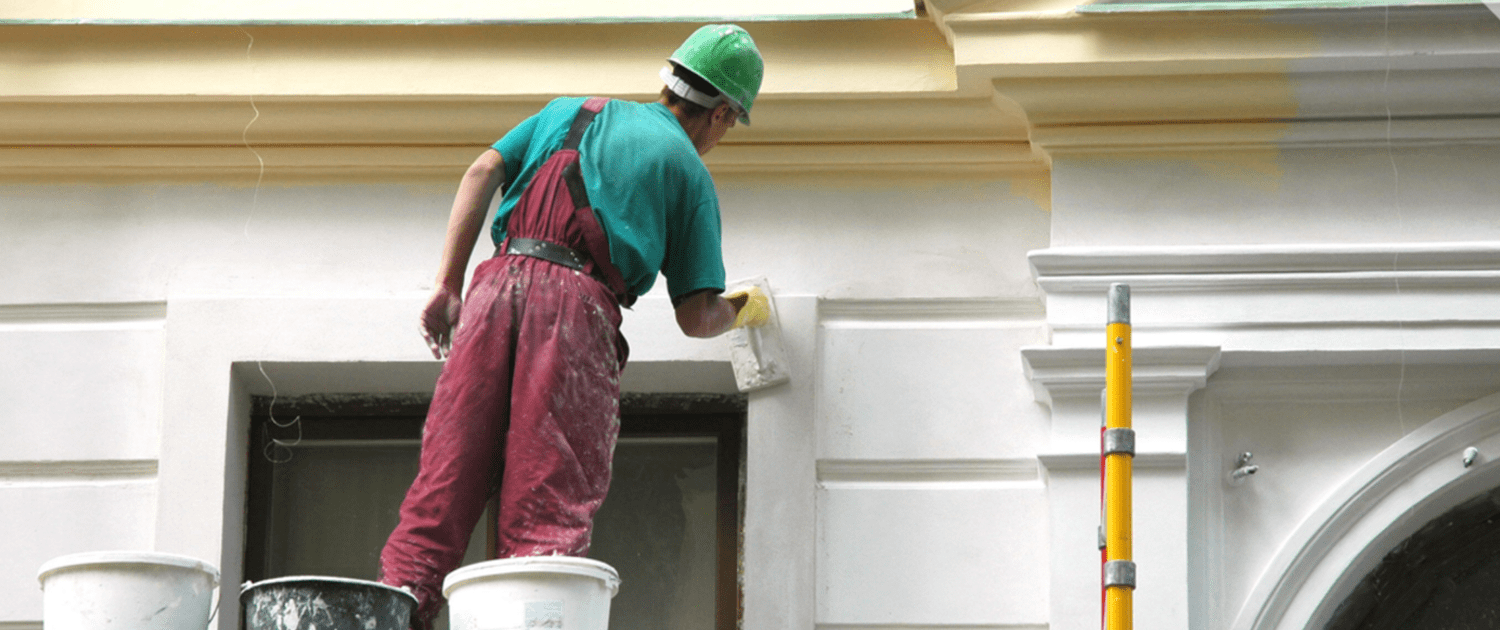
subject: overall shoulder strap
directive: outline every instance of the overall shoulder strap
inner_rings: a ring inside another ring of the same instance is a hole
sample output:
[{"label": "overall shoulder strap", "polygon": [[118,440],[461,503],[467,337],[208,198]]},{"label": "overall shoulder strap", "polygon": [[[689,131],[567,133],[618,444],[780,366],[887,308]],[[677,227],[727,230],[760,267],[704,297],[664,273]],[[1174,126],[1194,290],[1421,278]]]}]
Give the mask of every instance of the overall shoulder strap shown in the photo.
[{"label": "overall shoulder strap", "polygon": [[576,150],[580,144],[582,136],[587,128],[602,109],[609,99],[601,97],[594,97],[586,100],[573,122],[562,146],[562,150]]}]

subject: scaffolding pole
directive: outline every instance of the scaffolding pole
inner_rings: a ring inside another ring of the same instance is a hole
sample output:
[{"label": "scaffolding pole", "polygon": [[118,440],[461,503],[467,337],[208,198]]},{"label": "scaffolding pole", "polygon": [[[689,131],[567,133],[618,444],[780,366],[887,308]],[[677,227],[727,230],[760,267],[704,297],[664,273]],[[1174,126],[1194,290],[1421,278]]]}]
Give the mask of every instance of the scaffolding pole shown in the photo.
[{"label": "scaffolding pole", "polygon": [[1135,435],[1131,425],[1132,403],[1132,358],[1129,286],[1117,283],[1109,287],[1103,426],[1101,430],[1103,529],[1102,544],[1103,630],[1131,630],[1133,623],[1132,597],[1135,586],[1135,565],[1132,559],[1132,472],[1135,449]]}]

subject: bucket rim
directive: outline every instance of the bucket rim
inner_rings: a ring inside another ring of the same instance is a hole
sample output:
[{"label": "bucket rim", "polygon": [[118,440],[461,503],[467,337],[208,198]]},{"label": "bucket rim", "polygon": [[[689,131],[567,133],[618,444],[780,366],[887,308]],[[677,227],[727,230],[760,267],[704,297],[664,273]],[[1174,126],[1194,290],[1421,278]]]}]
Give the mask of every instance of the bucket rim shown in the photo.
[{"label": "bucket rim", "polygon": [[241,584],[239,596],[242,602],[245,596],[253,589],[264,586],[273,586],[298,583],[333,583],[366,587],[375,587],[405,596],[414,604],[418,603],[416,597],[408,590],[374,581],[334,576],[306,575],[295,575],[274,578]]},{"label": "bucket rim", "polygon": [[45,562],[38,570],[37,579],[44,585],[49,577],[65,570],[90,566],[125,565],[148,565],[165,566],[197,570],[209,575],[213,586],[217,588],[221,575],[215,565],[197,558],[185,555],[148,551],[94,551],[63,555]]},{"label": "bucket rim", "polygon": [[558,573],[596,578],[605,583],[612,597],[617,594],[620,583],[618,572],[611,566],[598,560],[568,556],[527,556],[486,561],[464,566],[450,573],[444,580],[442,591],[445,597],[449,597],[452,590],[463,583],[500,575],[535,573]]}]

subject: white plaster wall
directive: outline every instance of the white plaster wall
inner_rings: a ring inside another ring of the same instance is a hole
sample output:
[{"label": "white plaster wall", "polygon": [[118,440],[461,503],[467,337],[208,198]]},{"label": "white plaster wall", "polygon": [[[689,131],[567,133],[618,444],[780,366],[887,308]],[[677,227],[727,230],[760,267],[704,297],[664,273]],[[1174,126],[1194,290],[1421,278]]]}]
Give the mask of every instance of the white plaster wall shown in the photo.
[{"label": "white plaster wall", "polygon": [[61,471],[29,469],[21,471],[4,465],[5,477],[0,482],[0,507],[8,516],[3,525],[6,542],[2,551],[7,558],[0,576],[0,592],[7,593],[0,601],[0,625],[17,622],[41,621],[41,591],[36,572],[47,560],[67,554],[110,549],[147,550],[153,548],[156,517],[156,490],[151,475],[137,473]]},{"label": "white plaster wall", "polygon": [[1005,319],[983,312],[956,313],[935,307],[899,318],[872,319],[828,305],[820,329],[820,365],[816,383],[818,436],[818,623],[835,627],[954,625],[1041,627],[1047,623],[1048,570],[1045,551],[1048,538],[1047,494],[1035,458],[1045,442],[1046,414],[1029,396],[1017,358],[1020,346],[1041,343],[1046,335],[1039,319]]},{"label": "white plaster wall", "polygon": [[[1,551],[18,560],[0,573],[0,585],[17,594],[0,613],[0,623],[31,625],[41,614],[34,569],[51,554],[109,548],[150,549],[199,556],[221,566],[226,583],[238,583],[246,395],[322,391],[419,391],[430,388],[436,366],[416,332],[416,314],[429,289],[454,182],[297,185],[272,180],[260,185],[181,183],[12,185],[0,191],[0,284],[0,346],[6,351],[4,392],[16,402],[2,416],[24,442],[0,453],[0,504],[8,514],[45,510],[70,526],[12,520],[0,524]],[[1026,397],[1014,349],[1044,340],[1039,296],[1025,263],[1025,252],[1045,245],[1050,216],[1034,196],[1041,173],[936,181],[913,178],[728,176],[720,179],[730,279],[765,274],[776,289],[795,372],[794,384],[752,395],[746,571],[746,627],[810,627],[818,623],[863,624],[899,617],[914,623],[1044,623],[1045,563],[1038,561],[1045,504],[1034,458],[1044,411]],[[676,331],[661,286],[625,317],[633,357],[623,382],[637,391],[723,391],[732,387],[723,340],[689,340]],[[879,616],[857,612],[900,581],[882,586],[823,579],[857,570],[883,542],[854,526],[870,509],[887,510],[910,526],[954,532],[908,551],[908,559],[928,558],[901,579],[958,586],[951,597],[976,596],[957,609],[914,592],[905,607],[892,600]],[[998,578],[1032,585],[1024,597],[994,600],[978,584]],[[892,406],[885,391],[872,389],[895,366],[913,392]],[[977,541],[996,517],[1014,521],[1014,533]],[[824,461],[856,491],[818,485]],[[895,496],[867,483],[884,477],[906,484]],[[992,564],[956,566],[975,548]],[[839,466],[847,462],[875,462],[874,473]],[[849,348],[873,343],[879,361]],[[102,508],[126,521],[88,519]],[[863,374],[842,393],[829,384]],[[851,321],[853,335],[825,335]]]},{"label": "white plaster wall", "polygon": [[1249,151],[1219,150],[1194,154],[1162,155],[1146,153],[1067,157],[1054,160],[1053,246],[1096,245],[1100,246],[1353,243],[1483,241],[1500,239],[1500,219],[1493,211],[1493,200],[1500,196],[1500,182],[1491,175],[1500,150],[1496,145],[1384,146],[1374,141],[1356,148],[1286,148]]},{"label": "white plaster wall", "polygon": [[418,290],[430,282],[440,244],[420,236],[443,226],[451,190],[439,185],[283,186],[271,181],[256,189],[253,178],[244,186],[193,184],[4,186],[5,212],[0,214],[0,263],[17,273],[0,274],[0,293],[8,304],[87,303],[155,301],[178,295],[309,295],[369,293]]},{"label": "white plaster wall", "polygon": [[164,361],[160,320],[135,326],[111,326],[18,324],[0,325],[0,356],[8,357],[0,366],[0,398],[7,402],[0,410],[0,426],[6,427],[7,438],[0,446],[0,461],[147,460],[156,458],[158,442],[157,425],[161,415],[161,368]]},{"label": "white plaster wall", "polygon": [[827,318],[822,326],[820,348],[825,369],[818,374],[819,458],[826,460],[1030,460],[1045,447],[1047,422],[1044,411],[1031,397],[1019,362],[996,361],[997,357],[1016,357],[1020,347],[1044,343],[1046,335],[1040,321],[949,322],[931,321],[864,322]]},{"label": "white plaster wall", "polygon": [[838,627],[913,626],[1046,627],[1047,618],[1047,503],[1041,481],[1034,476],[1030,480],[926,483],[853,481],[849,482],[822,481],[820,495],[818,623]]},{"label": "white plaster wall", "polygon": [[[1493,143],[1412,141],[1398,120],[1392,143],[1353,133],[1336,141],[1313,123],[1289,125],[1283,146],[1268,149],[1054,155],[1052,247],[1075,247],[1079,258],[1110,262],[1041,268],[1054,344],[1069,347],[1096,347],[1102,340],[1104,286],[1113,281],[1131,282],[1136,348],[1195,344],[1223,350],[1223,367],[1175,418],[1188,429],[1188,465],[1177,481],[1189,507],[1179,543],[1188,555],[1185,574],[1172,576],[1173,587],[1187,591],[1187,628],[1246,628],[1281,579],[1275,560],[1296,555],[1294,533],[1316,527],[1335,491],[1401,439],[1431,420],[1495,391],[1495,310],[1482,305],[1492,293],[1493,258],[1483,254],[1461,261],[1456,251],[1491,252],[1500,231],[1492,206],[1500,187],[1492,173],[1500,148]],[[1053,522],[1098,518],[1086,480],[1054,472],[1050,486]],[[1261,471],[1241,486],[1226,483],[1236,454],[1251,451]],[[1151,534],[1141,516],[1174,506],[1137,495],[1136,545]],[[1054,604],[1084,603],[1066,575],[1054,581]],[[1054,573],[1078,564],[1085,551],[1054,547]],[[1087,427],[1083,413],[1053,407],[1053,426]],[[1139,620],[1156,576],[1142,564],[1136,611]],[[1052,529],[1084,545],[1085,527]]]},{"label": "white plaster wall", "polygon": [[909,298],[1033,298],[1039,295],[1025,261],[1026,252],[1045,245],[1051,216],[1046,209],[1046,173],[1036,172],[993,178],[808,175],[777,177],[732,175],[718,178],[724,218],[726,264],[731,278],[765,274],[774,289],[838,300],[891,300]]},{"label": "white plaster wall", "polygon": [[[1361,467],[1397,440],[1443,414],[1496,391],[1496,369],[1493,365],[1442,366],[1406,365],[1404,379],[1400,364],[1316,369],[1291,366],[1276,368],[1241,368],[1221,370],[1202,394],[1212,409],[1200,419],[1215,426],[1195,429],[1216,432],[1217,441],[1206,443],[1205,458],[1217,460],[1213,477],[1202,481],[1220,497],[1210,519],[1220,520],[1222,538],[1214,548],[1203,550],[1223,584],[1218,596],[1226,602],[1244,602],[1265,574],[1272,558],[1281,550],[1284,540]],[[1262,469],[1252,479],[1235,487],[1223,483],[1236,453],[1250,451]],[[1210,627],[1229,627],[1240,610],[1227,606],[1210,621]]]}]

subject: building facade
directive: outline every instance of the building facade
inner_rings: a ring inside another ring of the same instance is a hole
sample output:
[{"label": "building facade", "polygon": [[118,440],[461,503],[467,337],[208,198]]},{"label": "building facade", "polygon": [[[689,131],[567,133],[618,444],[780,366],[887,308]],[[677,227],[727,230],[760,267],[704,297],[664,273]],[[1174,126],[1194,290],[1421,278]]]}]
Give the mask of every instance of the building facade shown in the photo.
[{"label": "building facade", "polygon": [[[746,25],[768,60],[753,127],[736,127],[707,159],[720,191],[729,277],[766,276],[775,292],[792,380],[745,396],[739,616],[744,629],[1087,629],[1099,623],[1098,434],[1107,286],[1125,281],[1134,294],[1137,626],[1147,628],[1259,630],[1324,627],[1390,552],[1438,518],[1500,486],[1500,264],[1500,19],[1482,3],[1370,5],[1330,2],[1106,2],[967,0],[726,3],[575,4],[562,9],[451,1],[415,6],[19,1],[0,11],[0,389],[7,440],[0,447],[0,630],[41,628],[37,566],[59,554],[108,549],[153,550],[201,557],[223,570],[222,611],[234,610],[245,567],[253,412],[266,399],[324,396],[397,398],[429,392],[438,369],[416,331],[458,175],[489,143],[557,94],[653,99],[663,58],[709,15]],[[632,394],[736,394],[726,342],[682,338],[659,290],[625,315],[632,355],[621,384]],[[1260,471],[1233,483],[1229,473],[1247,451]]]}]

